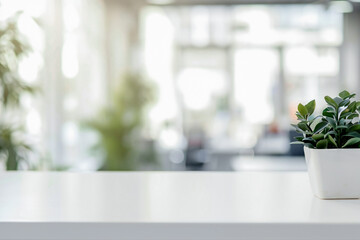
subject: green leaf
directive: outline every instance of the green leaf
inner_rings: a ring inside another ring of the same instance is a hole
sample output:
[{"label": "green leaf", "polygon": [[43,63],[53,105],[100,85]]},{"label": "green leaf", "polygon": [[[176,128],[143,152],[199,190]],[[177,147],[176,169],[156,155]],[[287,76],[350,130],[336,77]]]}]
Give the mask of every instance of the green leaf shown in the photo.
[{"label": "green leaf", "polygon": [[[293,137],[298,141],[302,141],[303,139],[303,137],[299,136],[297,137]],[[360,134],[359,133],[359,135],[360,135]]]},{"label": "green leaf", "polygon": [[357,104],[355,101],[351,103],[350,104],[347,108],[349,111],[354,112],[356,109],[356,104]]},{"label": "green leaf", "polygon": [[332,134],[336,135],[336,132],[334,131],[330,131],[326,133],[324,137],[325,138],[327,138],[328,135]]},{"label": "green leaf", "polygon": [[360,124],[354,124],[356,125],[352,125],[352,126],[348,128],[347,132],[358,131],[360,130]]},{"label": "green leaf", "polygon": [[360,133],[359,133],[355,131],[351,132],[350,132],[342,136],[346,137],[359,138],[360,138]]},{"label": "green leaf", "polygon": [[325,96],[324,98],[327,103],[332,106],[335,107],[336,110],[338,107],[337,103],[330,97],[329,96]]},{"label": "green leaf", "polygon": [[358,102],[356,102],[356,108],[360,108],[360,101]]},{"label": "green leaf", "polygon": [[341,92],[340,91],[339,96],[343,99],[344,99],[350,96],[350,93],[347,91],[345,90]]},{"label": "green leaf", "polygon": [[352,126],[352,119],[345,119],[344,121],[347,126],[348,124],[348,127]]},{"label": "green leaf", "polygon": [[348,96],[349,99],[353,98],[353,96],[354,98],[356,94],[350,94],[352,95]]},{"label": "green leaf", "polygon": [[331,135],[328,135],[328,138],[331,143],[336,147],[338,147],[336,141],[334,139]]},{"label": "green leaf", "polygon": [[323,139],[324,139],[324,134],[320,133],[318,134],[314,134],[312,137],[313,139],[317,141]]},{"label": "green leaf", "polygon": [[327,122],[323,121],[320,122],[316,125],[314,129],[314,133],[318,133],[322,131],[328,124]]},{"label": "green leaf", "polygon": [[329,117],[333,117],[335,116],[335,112],[333,108],[332,107],[328,107],[324,109],[322,113],[322,115]]},{"label": "green leaf", "polygon": [[299,125],[301,123],[302,126],[303,124],[305,128],[306,126],[306,130],[312,132],[312,130],[309,126],[308,121],[302,121],[297,124]]},{"label": "green leaf", "polygon": [[299,141],[296,141],[289,143],[293,145],[296,144],[304,144],[304,142]]},{"label": "green leaf", "polygon": [[316,148],[320,149],[323,149],[327,148],[328,144],[328,140],[327,139],[322,139],[324,140],[320,140],[318,143],[317,141]]},{"label": "green leaf", "polygon": [[360,138],[352,138],[348,140],[342,147],[343,148],[350,146],[351,146],[360,142]]},{"label": "green leaf", "polygon": [[322,120],[318,120],[320,121],[315,121],[310,123],[310,127],[311,129],[315,129],[316,125]]},{"label": "green leaf", "polygon": [[[341,118],[338,123],[338,125],[344,126],[345,124],[346,126],[346,119],[342,118]],[[349,126],[348,125],[348,127],[349,127]]]},{"label": "green leaf", "polygon": [[347,129],[349,127],[347,126],[336,126],[336,130],[339,129]]},{"label": "green leaf", "polygon": [[339,103],[339,106],[347,106],[350,102],[350,100],[348,99],[346,99],[342,101]]},{"label": "green leaf", "polygon": [[321,115],[317,116],[312,115],[308,118],[308,122],[311,124],[316,123],[317,124],[320,120],[322,117]]},{"label": "green leaf", "polygon": [[300,114],[306,118],[308,114],[308,111],[306,107],[300,103],[298,106],[298,110]]},{"label": "green leaf", "polygon": [[335,120],[334,119],[329,117],[325,117],[326,121],[332,126],[330,127],[336,128],[336,124],[337,125]]},{"label": "green leaf", "polygon": [[316,105],[316,104],[315,100],[313,100],[311,101],[305,105],[305,106],[307,110],[309,115],[312,115],[315,109]]},{"label": "green leaf", "polygon": [[356,117],[359,117],[359,114],[355,113],[350,114],[347,118],[348,119],[352,119]]},{"label": "green leaf", "polygon": [[[347,108],[346,110],[341,113],[340,117],[343,118],[345,118],[351,115],[352,114],[354,113],[350,112],[349,112]],[[344,112],[346,111],[347,109],[347,112]]]},{"label": "green leaf", "polygon": [[311,148],[315,148],[315,146],[311,143],[304,143],[304,146]]},{"label": "green leaf", "polygon": [[338,106],[339,106],[342,101],[344,100],[338,97],[335,97],[333,100],[335,101]]},{"label": "green leaf", "polygon": [[297,128],[295,129],[297,133],[306,134],[304,135],[309,135],[314,134],[312,132],[308,131],[301,130],[300,128]]},{"label": "green leaf", "polygon": [[303,116],[298,112],[296,112],[297,119],[300,120],[305,120],[305,117]]},{"label": "green leaf", "polygon": [[338,112],[338,116],[341,116],[341,113],[347,110],[347,108],[345,107],[339,107]]},{"label": "green leaf", "polygon": [[308,119],[312,119],[310,120],[308,120],[309,125],[311,129],[315,129],[314,128],[321,120],[322,116],[318,116],[314,117],[313,116],[312,114]]},{"label": "green leaf", "polygon": [[306,143],[315,143],[316,141],[311,137],[306,137],[305,139],[304,137],[302,141]]},{"label": "green leaf", "polygon": [[305,124],[307,123],[301,122],[300,123],[299,122],[297,126],[302,130],[305,131],[309,130],[307,125]]}]

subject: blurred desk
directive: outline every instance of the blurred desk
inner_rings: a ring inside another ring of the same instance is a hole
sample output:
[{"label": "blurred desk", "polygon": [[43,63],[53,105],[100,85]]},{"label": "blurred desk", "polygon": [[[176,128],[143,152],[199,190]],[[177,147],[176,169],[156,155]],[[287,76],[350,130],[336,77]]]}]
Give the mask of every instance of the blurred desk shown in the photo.
[{"label": "blurred desk", "polygon": [[130,172],[88,173],[14,172],[2,172],[0,176],[0,239],[24,239],[111,240],[119,239],[134,240],[238,240],[253,239],[282,240],[317,239],[321,240],[348,239],[358,239],[360,235],[360,200],[330,200],[326,201],[317,199],[311,193],[307,174],[303,172],[249,172],[245,173],[221,172]]}]

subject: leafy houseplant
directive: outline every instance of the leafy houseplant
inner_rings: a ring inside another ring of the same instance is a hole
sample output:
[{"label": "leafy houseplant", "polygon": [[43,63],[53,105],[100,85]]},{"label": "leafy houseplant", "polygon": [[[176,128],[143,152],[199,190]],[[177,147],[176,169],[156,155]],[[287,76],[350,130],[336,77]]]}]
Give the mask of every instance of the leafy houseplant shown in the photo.
[{"label": "leafy houseplant", "polygon": [[328,105],[322,112],[322,115],[318,116],[313,116],[315,108],[315,100],[313,100],[304,106],[300,102],[296,116],[300,122],[294,126],[297,132],[302,133],[303,137],[297,137],[298,142],[293,142],[304,144],[306,147],[319,149],[334,148],[360,148],[360,127],[359,118],[360,102],[351,99],[355,97],[355,94],[351,94],[347,91],[342,91],[338,97],[332,98],[326,95],[325,100]]},{"label": "leafy houseplant", "polygon": [[359,120],[360,102],[352,99],[356,96],[344,90],[337,97],[333,98],[325,96],[325,100],[328,105],[319,116],[314,116],[316,104],[314,99],[305,105],[299,103],[296,115],[299,121],[298,123],[292,125],[302,136],[296,138],[295,144],[304,144],[305,157],[307,162],[308,170],[313,191],[316,196],[326,199],[331,198],[360,198],[360,124]]}]

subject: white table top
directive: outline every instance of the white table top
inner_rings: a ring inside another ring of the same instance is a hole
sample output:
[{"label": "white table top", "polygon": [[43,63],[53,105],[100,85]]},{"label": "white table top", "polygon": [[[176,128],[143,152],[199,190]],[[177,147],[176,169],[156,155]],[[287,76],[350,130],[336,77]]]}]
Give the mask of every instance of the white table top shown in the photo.
[{"label": "white table top", "polygon": [[232,166],[235,171],[307,171],[306,160],[305,162],[305,157],[297,156],[241,156],[233,158],[232,162]]},{"label": "white table top", "polygon": [[[110,172],[85,173],[53,172],[2,172],[0,176],[0,239],[178,239],[313,239],[315,233],[319,232],[316,239],[337,239],[340,235],[342,239],[357,239],[351,237],[360,236],[360,200],[320,200],[312,196],[307,174],[303,172],[246,172],[242,173],[220,172],[124,172],[120,173]],[[345,232],[349,238],[344,237]]]}]

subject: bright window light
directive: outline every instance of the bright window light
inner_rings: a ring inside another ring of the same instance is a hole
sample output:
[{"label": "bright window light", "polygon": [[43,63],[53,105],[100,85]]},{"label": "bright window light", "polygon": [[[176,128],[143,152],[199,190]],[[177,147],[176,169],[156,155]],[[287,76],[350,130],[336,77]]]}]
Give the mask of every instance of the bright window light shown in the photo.
[{"label": "bright window light", "polygon": [[41,68],[43,64],[43,60],[41,55],[36,53],[32,53],[34,54],[30,54],[19,62],[19,69],[18,69],[20,77],[24,80],[28,82],[34,82],[37,78],[39,69]]},{"label": "bright window light", "polygon": [[63,13],[64,18],[64,24],[66,31],[73,31],[80,26],[80,17],[77,9],[73,1],[65,1]]},{"label": "bright window light", "polygon": [[41,121],[41,117],[38,111],[32,108],[29,111],[26,118],[26,128],[29,133],[35,135],[39,135],[41,132],[41,127],[42,123]]},{"label": "bright window light", "polygon": [[78,73],[79,69],[78,62],[78,54],[77,39],[73,36],[68,34],[65,38],[65,42],[62,51],[62,70],[63,74],[65,77],[70,79],[76,77]]},{"label": "bright window light", "polygon": [[244,49],[235,51],[235,97],[245,121],[255,124],[263,124],[270,123],[274,117],[274,105],[273,92],[276,85],[275,81],[277,72],[278,64],[277,55],[274,50],[258,49]]},{"label": "bright window light", "polygon": [[188,68],[182,71],[179,75],[178,82],[179,88],[183,95],[184,101],[186,107],[192,110],[200,110],[204,109],[210,105],[213,96],[224,88],[224,83],[225,81],[223,73],[220,71],[205,69]]},{"label": "bright window light", "polygon": [[206,7],[194,7],[191,12],[191,40],[194,45],[200,46],[204,46],[210,43],[210,33],[209,29],[210,29],[209,23],[210,25],[210,20],[209,9]]},{"label": "bright window light", "polygon": [[172,68],[173,66],[173,52],[174,32],[174,28],[164,11],[157,7],[148,7],[144,12],[144,17],[143,22],[144,26],[144,48],[145,70],[149,79],[151,79],[157,85],[157,101],[150,111],[149,114],[150,120],[154,126],[160,126],[164,121],[176,118],[178,111],[175,95],[176,95],[174,85]]}]

